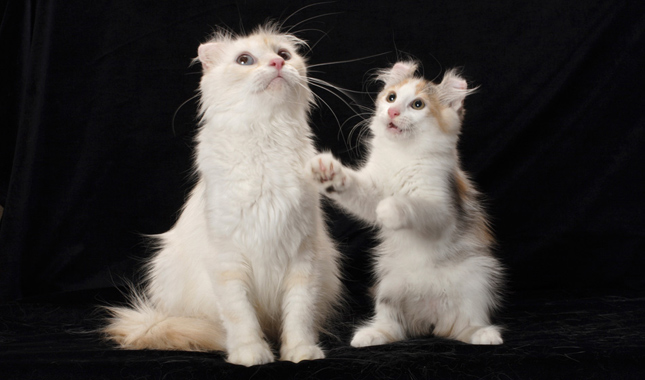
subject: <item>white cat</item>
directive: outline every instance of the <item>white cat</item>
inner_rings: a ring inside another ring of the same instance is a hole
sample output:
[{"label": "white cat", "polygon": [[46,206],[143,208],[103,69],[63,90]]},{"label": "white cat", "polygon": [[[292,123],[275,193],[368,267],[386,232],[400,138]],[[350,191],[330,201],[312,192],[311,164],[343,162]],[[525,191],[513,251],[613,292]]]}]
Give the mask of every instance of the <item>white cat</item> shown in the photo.
[{"label": "white cat", "polygon": [[132,293],[132,307],[109,307],[112,317],[105,331],[109,338],[128,349],[209,350],[226,350],[228,362],[249,366],[274,361],[270,342],[280,342],[280,359],[294,362],[325,357],[317,343],[319,332],[340,299],[339,255],[327,232],[320,206],[318,190],[302,169],[315,152],[307,117],[314,97],[308,86],[306,64],[297,49],[305,43],[291,35],[281,34],[275,26],[264,26],[247,36],[236,37],[222,32],[198,48],[198,59],[204,68],[201,83],[201,128],[198,134],[195,160],[198,181],[173,228],[158,237],[159,249],[148,264],[145,291]]},{"label": "white cat", "polygon": [[416,64],[409,62],[401,62],[380,73],[379,79],[386,84],[376,101],[376,112],[369,126],[373,135],[369,159],[359,171],[345,167],[330,154],[321,154],[310,160],[306,168],[318,185],[321,191],[350,213],[370,224],[380,226],[380,243],[376,250],[375,316],[356,331],[350,345],[357,347],[383,344],[429,333],[474,344],[502,344],[500,328],[490,324],[490,315],[498,302],[502,272],[500,264],[491,254],[492,236],[488,229],[485,215],[478,202],[479,197],[459,165],[457,146],[463,114],[463,100],[470,92],[465,81],[453,71],[447,72],[441,83],[437,85],[415,76]]}]

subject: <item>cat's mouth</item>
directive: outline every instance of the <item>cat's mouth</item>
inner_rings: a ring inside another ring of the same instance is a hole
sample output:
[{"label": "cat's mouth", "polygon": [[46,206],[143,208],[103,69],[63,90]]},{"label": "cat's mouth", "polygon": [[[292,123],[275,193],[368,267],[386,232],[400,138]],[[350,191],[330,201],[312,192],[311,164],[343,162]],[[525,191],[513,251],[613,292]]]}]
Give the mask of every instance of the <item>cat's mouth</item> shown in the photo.
[{"label": "cat's mouth", "polygon": [[394,134],[400,134],[402,133],[402,129],[395,125],[394,123],[390,122],[387,127],[387,131]]},{"label": "cat's mouth", "polygon": [[267,88],[279,87],[280,86],[285,83],[285,78],[279,73],[272,79],[271,79],[267,86]]}]

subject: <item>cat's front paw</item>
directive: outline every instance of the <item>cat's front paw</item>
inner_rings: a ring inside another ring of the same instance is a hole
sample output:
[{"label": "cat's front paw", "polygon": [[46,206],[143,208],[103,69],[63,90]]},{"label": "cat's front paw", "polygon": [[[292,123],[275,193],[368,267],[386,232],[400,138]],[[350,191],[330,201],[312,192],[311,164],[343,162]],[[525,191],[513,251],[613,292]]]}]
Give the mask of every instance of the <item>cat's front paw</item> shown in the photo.
[{"label": "cat's front paw", "polygon": [[404,214],[395,198],[389,197],[382,200],[377,206],[376,211],[377,219],[383,227],[394,230],[398,230],[405,227],[405,221]]},{"label": "cat's front paw", "polygon": [[301,345],[291,348],[281,348],[281,356],[280,360],[286,361],[290,361],[296,363],[305,360],[312,360],[323,359],[325,356],[322,350],[318,346],[314,345]]},{"label": "cat's front paw", "polygon": [[470,340],[470,344],[481,345],[499,345],[503,343],[502,337],[500,332],[498,328],[494,326],[486,326],[488,327],[481,328],[473,333]]},{"label": "cat's front paw", "polygon": [[227,360],[229,363],[247,366],[247,367],[257,365],[269,363],[275,360],[272,352],[266,343],[267,342],[258,342],[240,346],[228,352]]},{"label": "cat's front paw", "polygon": [[349,185],[347,176],[343,169],[343,165],[330,154],[328,153],[324,153],[316,156],[310,160],[306,166],[305,170],[311,177],[318,186],[321,191],[330,194],[343,192],[347,187]]}]

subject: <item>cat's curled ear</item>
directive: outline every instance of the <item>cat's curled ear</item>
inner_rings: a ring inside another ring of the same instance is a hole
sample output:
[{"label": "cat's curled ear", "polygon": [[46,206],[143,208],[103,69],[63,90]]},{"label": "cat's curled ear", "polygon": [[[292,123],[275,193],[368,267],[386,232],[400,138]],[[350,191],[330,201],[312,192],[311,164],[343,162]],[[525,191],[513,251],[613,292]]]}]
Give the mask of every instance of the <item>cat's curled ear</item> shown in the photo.
[{"label": "cat's curled ear", "polygon": [[451,69],[445,73],[442,82],[437,87],[438,89],[439,101],[444,105],[451,108],[457,112],[462,111],[464,98],[475,90],[476,89],[469,89],[466,81],[459,75],[455,69]]},{"label": "cat's curled ear", "polygon": [[204,71],[212,67],[216,63],[217,57],[221,54],[222,50],[222,42],[207,42],[200,45],[198,49],[198,59],[201,63]]},{"label": "cat's curled ear", "polygon": [[404,61],[395,63],[392,68],[383,70],[378,73],[377,80],[383,81],[386,87],[394,85],[401,82],[406,79],[414,77],[417,69],[417,64],[411,61]]}]

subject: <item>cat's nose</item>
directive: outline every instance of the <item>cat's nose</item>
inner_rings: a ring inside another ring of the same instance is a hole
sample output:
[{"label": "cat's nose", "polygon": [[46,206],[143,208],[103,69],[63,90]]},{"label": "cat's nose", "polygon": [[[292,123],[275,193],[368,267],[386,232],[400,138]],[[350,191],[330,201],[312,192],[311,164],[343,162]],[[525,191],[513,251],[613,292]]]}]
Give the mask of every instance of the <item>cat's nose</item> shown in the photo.
[{"label": "cat's nose", "polygon": [[393,119],[395,117],[399,115],[400,115],[400,111],[397,109],[399,108],[391,107],[388,109],[388,113],[389,117]]},{"label": "cat's nose", "polygon": [[271,60],[269,64],[271,66],[275,66],[278,71],[280,71],[285,62],[283,58],[275,58]]}]

